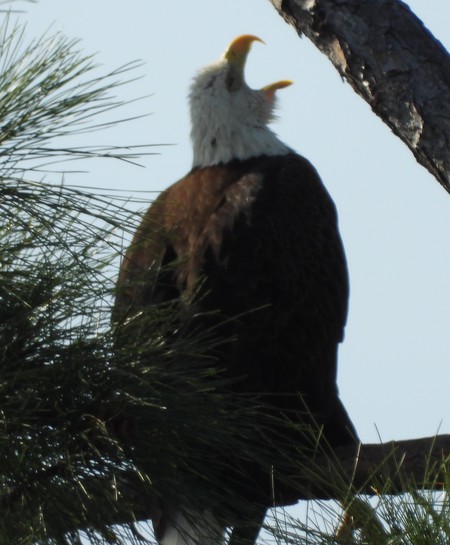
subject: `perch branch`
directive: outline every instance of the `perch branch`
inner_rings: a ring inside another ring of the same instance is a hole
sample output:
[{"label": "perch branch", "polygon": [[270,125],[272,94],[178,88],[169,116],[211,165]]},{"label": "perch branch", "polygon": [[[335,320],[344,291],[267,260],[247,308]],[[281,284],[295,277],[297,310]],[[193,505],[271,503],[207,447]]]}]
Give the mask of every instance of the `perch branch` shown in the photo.
[{"label": "perch branch", "polygon": [[[450,435],[439,436],[377,444],[361,444],[356,451],[354,447],[340,447],[335,449],[332,456],[318,456],[313,460],[305,461],[300,464],[302,474],[292,478],[292,490],[280,498],[267,498],[267,507],[282,506],[293,504],[302,499],[333,499],[344,500],[345,490],[348,496],[362,494],[372,496],[383,494],[399,494],[418,489],[439,490],[445,486],[450,462]],[[150,519],[157,520],[160,514],[157,499],[149,483],[137,478],[135,474],[122,472],[113,481],[95,476],[87,480],[82,487],[88,491],[96,487],[108,487],[117,500],[117,510],[112,505],[107,513],[101,513],[102,524],[131,524],[137,521]],[[85,509],[97,509],[95,504],[89,505],[89,495],[83,499]],[[65,529],[71,531],[83,529],[78,527]],[[2,502],[5,507],[9,502],[4,497]],[[66,494],[75,494],[69,489]]]}]

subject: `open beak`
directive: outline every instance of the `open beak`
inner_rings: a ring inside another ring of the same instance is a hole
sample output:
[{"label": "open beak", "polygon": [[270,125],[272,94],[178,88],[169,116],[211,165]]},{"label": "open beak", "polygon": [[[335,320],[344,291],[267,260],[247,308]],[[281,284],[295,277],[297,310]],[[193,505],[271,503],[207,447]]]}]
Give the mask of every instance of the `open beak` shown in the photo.
[{"label": "open beak", "polygon": [[268,96],[273,96],[278,89],[281,89],[289,86],[293,84],[293,80],[281,80],[268,85],[267,85],[260,89]]},{"label": "open beak", "polygon": [[263,40],[253,35],[241,35],[232,41],[225,53],[224,57],[243,75],[245,64],[247,57],[252,45],[252,43],[256,41],[264,44]]},{"label": "open beak", "polygon": [[[258,37],[253,35],[246,34],[238,37],[232,41],[225,53],[224,56],[234,68],[234,69],[241,77],[244,81],[244,70],[247,57],[253,43],[255,42],[266,43]],[[290,85],[294,82],[290,80],[281,80],[265,86],[261,90],[269,97],[273,97],[276,91]]]}]

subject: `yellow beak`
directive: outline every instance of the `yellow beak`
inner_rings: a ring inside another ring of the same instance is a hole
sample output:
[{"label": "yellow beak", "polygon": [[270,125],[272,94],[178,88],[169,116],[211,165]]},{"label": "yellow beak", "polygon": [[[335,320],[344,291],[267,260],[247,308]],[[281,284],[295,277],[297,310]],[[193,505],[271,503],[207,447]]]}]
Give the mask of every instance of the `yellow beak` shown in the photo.
[{"label": "yellow beak", "polygon": [[[265,42],[257,36],[246,34],[238,37],[232,41],[225,52],[224,56],[233,66],[243,79],[244,70],[247,57],[253,43],[254,42],[259,42],[265,45]],[[270,96],[273,96],[277,90],[287,87],[294,82],[290,80],[282,80],[265,86],[260,90]]]},{"label": "yellow beak", "polygon": [[224,57],[237,68],[243,74],[244,69],[247,56],[251,48],[252,43],[256,41],[264,44],[263,40],[253,35],[241,35],[232,41],[225,53]]},{"label": "yellow beak", "polygon": [[269,95],[273,95],[278,89],[281,89],[289,86],[293,84],[293,80],[281,80],[265,86],[264,87],[260,89]]}]

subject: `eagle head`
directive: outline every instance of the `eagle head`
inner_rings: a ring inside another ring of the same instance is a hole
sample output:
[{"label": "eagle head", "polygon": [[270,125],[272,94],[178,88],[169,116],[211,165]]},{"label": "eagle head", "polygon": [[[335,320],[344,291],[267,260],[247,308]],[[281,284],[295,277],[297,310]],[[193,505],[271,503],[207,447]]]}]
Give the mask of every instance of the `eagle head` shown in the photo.
[{"label": "eagle head", "polygon": [[274,119],[275,97],[276,91],[291,84],[291,80],[284,80],[273,83],[258,90],[251,89],[247,84],[244,77],[245,63],[253,41],[264,43],[261,39],[252,35],[244,35],[233,40],[221,58],[199,71],[193,81],[189,97],[191,118],[191,136],[193,147],[194,167],[202,167],[236,160],[242,160],[262,155],[279,155],[291,153],[290,148],[280,141],[268,125]]}]

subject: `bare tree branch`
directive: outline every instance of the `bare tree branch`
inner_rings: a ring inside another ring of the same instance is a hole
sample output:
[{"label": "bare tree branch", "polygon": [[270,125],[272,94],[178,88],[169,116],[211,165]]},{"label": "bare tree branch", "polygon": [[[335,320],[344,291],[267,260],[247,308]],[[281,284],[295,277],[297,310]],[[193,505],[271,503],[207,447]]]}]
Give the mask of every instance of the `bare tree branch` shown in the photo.
[{"label": "bare tree branch", "polygon": [[439,435],[439,436],[375,444],[360,444],[356,453],[353,446],[337,447],[334,451],[332,457],[318,456],[309,464],[305,463],[304,470],[295,483],[295,490],[290,498],[285,497],[286,504],[293,503],[301,499],[341,499],[342,491],[347,490],[353,493],[373,496],[381,493],[400,494],[416,489],[441,489],[445,482],[450,460],[450,435]]},{"label": "bare tree branch", "polygon": [[[283,484],[283,497],[267,497],[267,505],[271,507],[291,505],[302,499],[336,499],[344,502],[359,494],[374,496],[382,494],[400,494],[420,489],[431,490],[440,490],[448,486],[448,473],[450,458],[450,435],[439,436],[377,444],[361,444],[356,452],[354,447],[338,447],[331,456],[319,455],[312,460],[309,456],[299,462],[299,475],[291,477],[291,490],[286,492],[287,487]],[[83,501],[84,509],[98,510],[94,497],[88,492],[99,487],[103,487],[111,491],[111,496],[116,498],[116,509],[111,503],[108,510],[99,510],[99,519],[104,524],[131,524],[139,520],[158,519],[159,515],[158,499],[149,481],[137,478],[134,472],[122,472],[112,481],[104,478],[94,477],[85,480],[80,488],[86,491]],[[3,507],[14,501],[13,497],[3,498]],[[80,526],[71,528],[68,520],[68,528],[63,528],[65,532],[80,530]],[[65,494],[80,494],[75,489],[68,489]],[[46,509],[59,508],[48,503]]]},{"label": "bare tree branch", "polygon": [[357,93],[368,102],[373,110],[411,150],[419,163],[426,167],[450,193],[450,56],[440,42],[436,40],[405,3],[398,0],[292,0],[269,0],[288,23],[295,27],[300,36],[305,35],[329,58],[342,77],[346,79]]}]

